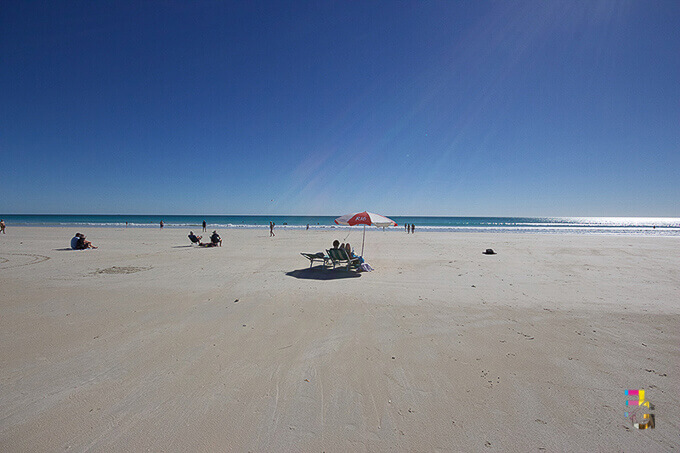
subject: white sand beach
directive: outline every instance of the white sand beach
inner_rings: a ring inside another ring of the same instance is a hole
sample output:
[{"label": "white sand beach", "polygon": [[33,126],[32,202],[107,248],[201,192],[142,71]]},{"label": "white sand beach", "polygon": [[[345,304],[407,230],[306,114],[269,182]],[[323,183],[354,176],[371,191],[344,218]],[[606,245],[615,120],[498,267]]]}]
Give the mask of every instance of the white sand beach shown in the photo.
[{"label": "white sand beach", "polygon": [[[83,231],[99,250],[75,251],[67,249],[75,228],[12,227],[0,239],[0,451],[252,451],[256,452],[429,451],[679,451],[680,435],[680,238],[605,236],[438,233],[368,230],[365,257],[376,271],[358,274],[339,270],[311,269],[300,253],[329,249],[333,240],[350,241],[357,251],[361,249],[361,230],[311,231],[278,229],[272,239],[267,229],[222,229],[223,248],[190,248],[186,230],[90,228]],[[655,407],[655,429],[636,430],[626,417],[624,389],[644,388]],[[481,252],[490,246],[499,254],[485,257]]]}]

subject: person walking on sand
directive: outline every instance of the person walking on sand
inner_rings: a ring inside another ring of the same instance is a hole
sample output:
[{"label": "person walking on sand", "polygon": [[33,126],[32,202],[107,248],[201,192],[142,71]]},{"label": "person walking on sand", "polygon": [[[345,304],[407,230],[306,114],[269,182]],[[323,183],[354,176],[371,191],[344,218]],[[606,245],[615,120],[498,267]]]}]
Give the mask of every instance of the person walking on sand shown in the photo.
[{"label": "person walking on sand", "polygon": [[206,229],[207,225],[205,219],[202,223],[203,232],[206,232]]},{"label": "person walking on sand", "polygon": [[1,230],[2,234],[6,234],[5,232],[6,226],[4,220],[5,219],[0,219],[0,232]]},{"label": "person walking on sand", "polygon": [[271,221],[270,222],[270,237],[274,237],[275,236],[274,229],[275,223]]}]

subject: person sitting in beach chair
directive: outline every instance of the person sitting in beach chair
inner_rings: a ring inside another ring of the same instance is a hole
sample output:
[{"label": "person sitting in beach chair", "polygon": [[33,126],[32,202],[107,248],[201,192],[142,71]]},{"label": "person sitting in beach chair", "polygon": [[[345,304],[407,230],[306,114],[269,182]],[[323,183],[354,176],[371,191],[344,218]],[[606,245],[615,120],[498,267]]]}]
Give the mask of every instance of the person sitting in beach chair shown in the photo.
[{"label": "person sitting in beach chair", "polygon": [[366,263],[362,256],[356,255],[351,247],[349,243],[345,244],[345,249],[350,259],[354,259],[358,260],[359,266],[358,271],[364,271],[369,272],[375,270],[369,265],[371,264]]},{"label": "person sitting in beach chair", "polygon": [[210,238],[213,245],[214,246],[222,246],[222,240],[218,233],[214,230]]},{"label": "person sitting in beach chair", "polygon": [[200,245],[201,244],[200,241],[202,238],[202,236],[197,236],[192,232],[194,231],[190,231],[190,233],[187,237],[191,240],[192,244],[196,244]]},{"label": "person sitting in beach chair", "polygon": [[351,258],[348,254],[345,248],[334,248],[327,250],[327,252],[330,259],[333,264],[333,268],[335,269],[336,265],[340,265],[345,266],[347,270],[354,269],[359,269],[361,265],[360,259],[356,258]]},{"label": "person sitting in beach chair", "polygon": [[363,257],[359,256],[354,253],[350,244],[351,243],[346,243],[345,245],[345,249],[349,258],[352,259],[358,259],[360,263],[364,263],[364,261]]}]

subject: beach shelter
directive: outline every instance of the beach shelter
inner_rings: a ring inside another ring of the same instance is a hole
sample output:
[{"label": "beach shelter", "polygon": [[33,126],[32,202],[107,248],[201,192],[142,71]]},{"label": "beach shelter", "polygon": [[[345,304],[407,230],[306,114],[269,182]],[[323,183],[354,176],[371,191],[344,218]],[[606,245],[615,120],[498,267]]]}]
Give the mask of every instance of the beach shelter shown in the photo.
[{"label": "beach shelter", "polygon": [[335,223],[339,225],[347,225],[351,226],[360,225],[364,225],[362,244],[362,257],[364,251],[365,233],[366,225],[371,226],[371,225],[379,227],[397,226],[396,222],[388,218],[381,215],[365,211],[363,212],[348,214],[342,216],[335,219]]}]

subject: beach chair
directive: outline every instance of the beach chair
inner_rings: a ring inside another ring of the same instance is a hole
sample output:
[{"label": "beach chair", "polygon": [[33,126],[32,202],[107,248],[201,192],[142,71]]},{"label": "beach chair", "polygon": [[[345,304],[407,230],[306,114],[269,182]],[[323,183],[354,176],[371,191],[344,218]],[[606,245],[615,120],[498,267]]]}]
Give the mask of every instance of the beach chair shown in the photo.
[{"label": "beach chair", "polygon": [[308,259],[310,262],[310,269],[313,265],[314,261],[321,261],[322,263],[324,270],[330,258],[322,252],[319,252],[314,254],[301,252],[301,255]]},{"label": "beach chair", "polygon": [[333,265],[334,270],[336,266],[345,266],[348,271],[352,269],[359,269],[361,265],[361,260],[358,258],[350,258],[347,253],[345,249],[339,248],[341,249],[331,249],[327,250],[328,255]]}]

